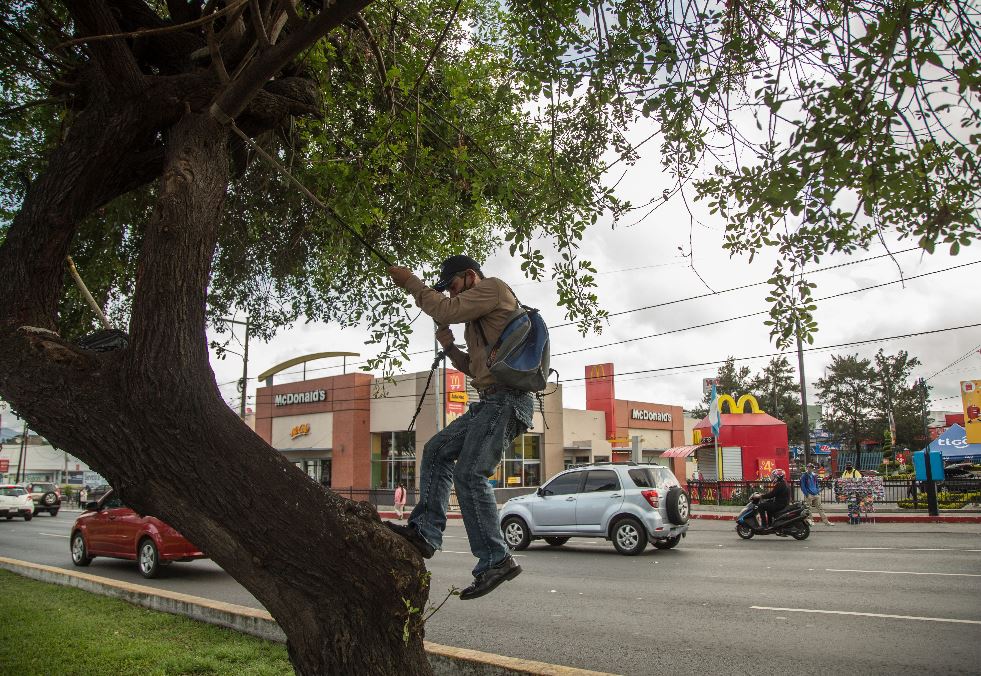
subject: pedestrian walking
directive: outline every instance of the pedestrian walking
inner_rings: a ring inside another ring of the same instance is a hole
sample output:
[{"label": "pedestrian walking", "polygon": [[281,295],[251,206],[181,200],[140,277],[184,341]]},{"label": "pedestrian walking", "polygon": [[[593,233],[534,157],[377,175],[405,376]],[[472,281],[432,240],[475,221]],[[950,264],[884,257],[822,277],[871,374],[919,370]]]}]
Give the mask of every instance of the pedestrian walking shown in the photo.
[{"label": "pedestrian walking", "polygon": [[806,472],[801,475],[800,480],[800,487],[803,497],[803,503],[811,509],[812,517],[811,521],[813,525],[813,514],[815,509],[819,513],[822,520],[829,526],[833,526],[828,516],[824,512],[820,495],[820,490],[819,481],[814,471],[816,466],[812,463],[807,463]]},{"label": "pedestrian walking", "polygon": [[404,518],[404,509],[406,502],[406,490],[403,484],[399,481],[394,493],[394,505],[396,514],[398,519],[401,520]]},{"label": "pedestrian walking", "polygon": [[[518,301],[508,286],[500,279],[484,276],[478,263],[468,256],[453,256],[443,262],[439,281],[430,289],[407,268],[394,266],[387,270],[394,283],[410,293],[418,306],[438,324],[436,338],[456,368],[469,376],[480,399],[424,445],[418,500],[405,526],[386,521],[388,527],[408,540],[427,560],[441,547],[451,486],[455,487],[472,553],[479,560],[473,570],[474,582],[460,593],[460,599],[467,600],[485,595],[505,581],[515,578],[522,571],[509,552],[500,528],[496,499],[488,477],[493,476],[506,448],[519,436],[532,427],[533,401],[532,393],[502,386],[490,372],[492,349],[518,308]],[[456,346],[449,325],[464,323],[465,352]]]},{"label": "pedestrian walking", "polygon": [[79,507],[84,508],[88,498],[88,490],[87,486],[83,486],[80,490],[78,495],[79,497]]}]

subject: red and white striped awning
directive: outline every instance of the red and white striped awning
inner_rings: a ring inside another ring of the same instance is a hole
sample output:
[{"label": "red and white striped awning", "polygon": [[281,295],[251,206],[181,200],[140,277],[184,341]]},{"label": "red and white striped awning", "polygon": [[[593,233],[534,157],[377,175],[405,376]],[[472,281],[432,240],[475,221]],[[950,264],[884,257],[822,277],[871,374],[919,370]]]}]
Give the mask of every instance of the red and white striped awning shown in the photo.
[{"label": "red and white striped awning", "polygon": [[665,450],[660,457],[672,457],[683,458],[691,456],[697,449],[704,447],[708,447],[708,445],[702,444],[692,445],[675,447]]}]

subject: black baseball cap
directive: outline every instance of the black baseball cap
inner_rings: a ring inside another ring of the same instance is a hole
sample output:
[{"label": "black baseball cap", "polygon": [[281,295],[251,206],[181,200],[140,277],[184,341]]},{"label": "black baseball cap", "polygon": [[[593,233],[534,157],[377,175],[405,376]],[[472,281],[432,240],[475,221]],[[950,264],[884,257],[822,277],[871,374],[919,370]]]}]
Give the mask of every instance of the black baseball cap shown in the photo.
[{"label": "black baseball cap", "polygon": [[439,279],[433,287],[436,291],[444,291],[448,288],[456,274],[471,269],[482,274],[481,268],[479,263],[470,257],[463,255],[457,255],[446,259],[442,264],[440,275]]}]

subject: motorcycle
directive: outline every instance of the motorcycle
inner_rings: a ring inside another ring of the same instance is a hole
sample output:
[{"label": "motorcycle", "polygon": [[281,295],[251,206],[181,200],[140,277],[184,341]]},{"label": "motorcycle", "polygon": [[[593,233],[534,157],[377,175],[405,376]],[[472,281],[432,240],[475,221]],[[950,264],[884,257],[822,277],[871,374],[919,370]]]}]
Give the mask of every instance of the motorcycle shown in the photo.
[{"label": "motorcycle", "polygon": [[761,496],[758,492],[750,496],[750,501],[736,519],[736,532],[742,539],[750,539],[755,535],[767,535],[790,536],[798,540],[804,540],[810,535],[810,527],[808,523],[811,511],[802,503],[798,502],[792,503],[785,509],[777,514],[769,524],[764,525],[762,521],[762,511],[760,507]]}]

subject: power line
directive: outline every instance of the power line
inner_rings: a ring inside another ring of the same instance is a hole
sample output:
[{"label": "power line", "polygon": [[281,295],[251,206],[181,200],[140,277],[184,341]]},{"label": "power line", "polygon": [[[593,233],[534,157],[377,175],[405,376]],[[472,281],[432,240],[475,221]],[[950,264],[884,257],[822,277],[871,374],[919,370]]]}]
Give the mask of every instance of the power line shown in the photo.
[{"label": "power line", "polygon": [[[979,327],[981,323],[973,324],[893,336],[850,342],[827,346],[803,348],[803,351],[807,352],[839,348],[920,336]],[[725,363],[728,359],[681,365],[626,372],[620,375],[628,375],[668,371],[678,369],[713,365]],[[741,357],[730,357],[734,361],[742,361],[795,354],[796,350],[792,350],[760,355]],[[566,380],[562,382],[572,382],[586,380],[586,377]]]},{"label": "power line", "polygon": [[[674,329],[645,336],[636,337],[594,346],[580,348],[563,352],[555,353],[551,356],[555,357],[619,345],[701,328],[704,328],[720,324],[761,315],[768,314],[767,310],[713,321],[692,326]],[[975,261],[969,263],[924,273],[899,280],[892,281],[851,290],[812,300],[816,303],[891,285],[953,270],[980,263],[981,261]]]},{"label": "power line", "polygon": [[936,376],[959,363],[980,350],[981,350],[981,344],[979,344],[957,359],[941,369],[929,377],[925,379],[927,382]]},{"label": "power line", "polygon": [[[688,297],[636,308],[610,313],[608,317],[618,316],[690,301],[754,287],[761,286],[768,284],[770,280],[764,280],[735,287]],[[814,274],[871,261],[920,249],[914,247],[889,254],[883,254],[876,256],[847,262],[810,271],[804,274]],[[575,321],[549,327],[553,329],[576,325]]]},{"label": "power line", "polygon": [[[765,285],[768,281],[758,282],[722,290],[715,293],[707,293],[648,306],[616,312],[608,316],[612,317],[699,299],[724,293]],[[765,314],[766,310],[727,319],[628,340],[589,348],[553,354],[553,357],[569,354],[580,351],[645,339],[698,328],[703,328],[717,324]],[[975,264],[981,261],[977,261],[957,266],[920,274],[911,277],[853,290],[814,300],[819,302],[863,291],[890,285]],[[920,250],[916,246],[890,254],[883,254],[813,270],[806,274],[813,274],[868,262],[895,255]],[[302,372],[308,373],[341,368],[345,365],[333,365],[315,368],[308,368],[304,371],[284,371],[281,375],[289,375]],[[405,353],[409,357],[432,353],[431,349]],[[348,366],[367,363],[368,359],[346,362]],[[549,329],[556,329],[576,324],[575,322],[555,325]],[[625,269],[612,272],[620,272],[647,267],[658,267],[656,265]],[[220,386],[225,386],[239,381],[234,380]]]}]

